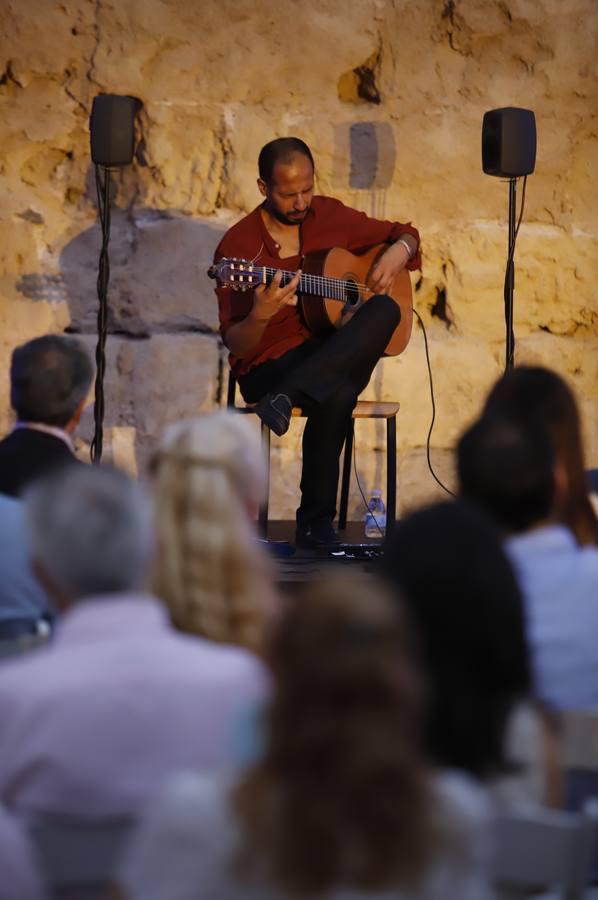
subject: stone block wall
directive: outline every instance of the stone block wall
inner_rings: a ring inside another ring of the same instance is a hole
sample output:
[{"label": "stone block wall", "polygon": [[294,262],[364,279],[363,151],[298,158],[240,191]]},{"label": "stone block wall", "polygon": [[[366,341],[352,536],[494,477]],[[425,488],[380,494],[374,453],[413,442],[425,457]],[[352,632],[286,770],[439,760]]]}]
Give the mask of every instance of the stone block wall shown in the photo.
[{"label": "stone block wall", "polygon": [[[6,368],[13,346],[35,335],[67,329],[80,334],[93,349],[97,301],[94,287],[100,243],[87,125],[93,97],[102,91],[135,96],[141,103],[136,161],[114,175],[106,418],[108,445],[130,467],[142,470],[164,424],[223,402],[227,366],[218,335],[213,286],[204,273],[223,230],[257,204],[256,159],[261,145],[277,135],[296,134],[311,144],[317,163],[317,188],[378,217],[413,220],[421,230],[425,259],[423,274],[414,278],[415,305],[427,328],[437,404],[431,454],[439,474],[452,485],[452,449],[461,430],[474,417],[488,387],[501,371],[504,354],[502,287],[506,250],[507,186],[480,171],[480,124],[485,110],[513,104],[535,110],[538,127],[538,167],[527,183],[525,215],[518,242],[515,305],[517,360],[552,365],[574,384],[583,410],[589,461],[598,465],[598,347],[596,170],[598,166],[598,5],[592,0],[365,0],[352,4],[335,0],[120,0],[3,0],[0,37],[0,431],[11,425]],[[401,401],[399,436],[399,505],[403,509],[441,491],[427,472],[425,448],[431,408],[422,333],[417,325],[406,353],[380,363],[366,396]],[[296,505],[301,425],[296,421],[287,437],[274,443],[272,515],[290,518]],[[357,466],[365,490],[384,484],[384,432],[379,424],[357,423]],[[89,443],[93,417],[87,412],[80,435]],[[361,518],[360,495],[353,490],[351,515]]]}]

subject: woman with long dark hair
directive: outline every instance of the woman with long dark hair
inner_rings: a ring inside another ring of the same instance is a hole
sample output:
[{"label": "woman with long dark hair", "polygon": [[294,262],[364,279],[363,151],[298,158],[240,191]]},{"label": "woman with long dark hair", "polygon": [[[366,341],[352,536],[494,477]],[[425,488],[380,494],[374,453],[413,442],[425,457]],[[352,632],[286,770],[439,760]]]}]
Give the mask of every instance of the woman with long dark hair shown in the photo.
[{"label": "woman with long dark hair", "polygon": [[598,544],[598,520],[589,496],[590,490],[585,466],[580,417],[574,394],[564,380],[555,372],[542,367],[518,366],[499,379],[490,392],[485,405],[484,414],[527,424],[537,422],[548,431],[551,438],[556,459],[564,469],[567,481],[557,514],[560,522],[568,527],[581,545]]},{"label": "woman with long dark hair", "polygon": [[416,632],[418,657],[428,680],[428,702],[424,723],[425,749],[438,769],[461,770],[479,781],[492,796],[512,807],[555,801],[554,770],[545,762],[553,750],[553,739],[543,712],[534,706],[531,662],[526,636],[523,598],[496,525],[484,512],[472,504],[461,500],[434,504],[402,519],[395,527],[384,559],[384,572],[389,583],[397,592],[398,600],[407,607]]}]

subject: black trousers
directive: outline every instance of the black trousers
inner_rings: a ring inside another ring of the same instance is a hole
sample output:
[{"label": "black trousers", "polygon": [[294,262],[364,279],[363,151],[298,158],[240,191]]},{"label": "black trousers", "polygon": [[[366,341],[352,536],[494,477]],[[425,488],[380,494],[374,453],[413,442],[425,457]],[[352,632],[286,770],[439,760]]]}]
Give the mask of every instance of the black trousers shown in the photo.
[{"label": "black trousers", "polygon": [[301,482],[301,502],[297,512],[297,523],[303,527],[323,517],[335,519],[340,455],[352,413],[358,397],[367,385],[375,366],[400,320],[400,309],[390,297],[376,294],[342,328],[325,337],[314,337],[276,359],[267,361],[239,378],[240,389],[246,402],[256,402],[266,393],[285,392],[295,405],[301,406],[308,415],[303,435],[303,462]]}]

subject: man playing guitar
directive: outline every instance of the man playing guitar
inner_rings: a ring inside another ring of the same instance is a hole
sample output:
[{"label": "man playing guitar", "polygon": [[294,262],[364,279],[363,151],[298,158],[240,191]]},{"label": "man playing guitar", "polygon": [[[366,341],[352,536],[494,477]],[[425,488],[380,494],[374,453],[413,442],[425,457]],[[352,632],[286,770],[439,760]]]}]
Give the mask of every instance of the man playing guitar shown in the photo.
[{"label": "man playing guitar", "polygon": [[[331,198],[314,195],[314,164],[310,149],[303,141],[293,137],[273,140],[260,151],[258,188],[265,199],[262,204],[224,234],[213,259],[242,257],[259,267],[298,272],[287,284],[278,270],[270,282],[242,292],[223,285],[217,287],[221,335],[230,352],[229,361],[246,402],[256,403],[256,414],[279,436],[287,431],[293,406],[301,406],[308,415],[303,437],[303,462],[301,482],[301,502],[297,512],[297,545],[323,548],[339,542],[332,524],[335,516],[340,454],[353,408],[400,321],[401,309],[387,294],[400,270],[420,268],[419,233],[411,225],[376,220]],[[338,331],[322,336],[311,333],[297,307],[302,260],[308,254],[337,247],[357,252],[378,244],[388,244],[369,275],[368,289],[375,294]]]}]

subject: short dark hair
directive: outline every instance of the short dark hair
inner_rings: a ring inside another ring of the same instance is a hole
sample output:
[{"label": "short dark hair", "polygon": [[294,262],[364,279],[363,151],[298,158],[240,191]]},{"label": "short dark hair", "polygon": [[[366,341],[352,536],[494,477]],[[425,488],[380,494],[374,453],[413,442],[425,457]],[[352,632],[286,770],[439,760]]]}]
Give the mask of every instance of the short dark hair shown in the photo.
[{"label": "short dark hair", "polygon": [[462,500],[437,504],[417,511],[397,523],[387,545],[382,571],[404,601],[419,633],[419,654],[428,679],[428,711],[425,724],[426,749],[436,766],[464,770],[479,778],[488,778],[512,769],[505,744],[508,725],[515,707],[531,693],[531,668],[525,633],[523,604],[520,590],[494,523],[481,509]]},{"label": "short dark hair", "polygon": [[80,403],[86,395],[92,380],[93,372],[91,361],[84,347],[76,339],[62,335],[46,335],[30,341],[16,348],[12,355],[10,375],[11,383],[11,403],[19,420],[39,422],[60,427],[65,426],[74,415]]},{"label": "short dark hair", "polygon": [[277,162],[289,163],[295,155],[299,154],[308,158],[314,168],[315,168],[313,157],[310,149],[306,143],[300,139],[295,137],[287,137],[273,140],[266,144],[261,150],[258,159],[258,164],[259,176],[264,182],[269,183],[272,179],[274,167]]},{"label": "short dark hair", "polygon": [[457,461],[461,495],[480,505],[502,529],[516,533],[525,531],[547,518],[553,509],[555,491],[554,478],[555,456],[549,434],[541,422],[529,423],[509,421],[503,418],[487,414],[483,416],[463,434],[458,444]]}]

